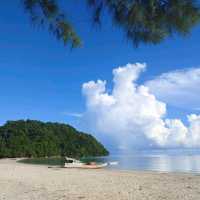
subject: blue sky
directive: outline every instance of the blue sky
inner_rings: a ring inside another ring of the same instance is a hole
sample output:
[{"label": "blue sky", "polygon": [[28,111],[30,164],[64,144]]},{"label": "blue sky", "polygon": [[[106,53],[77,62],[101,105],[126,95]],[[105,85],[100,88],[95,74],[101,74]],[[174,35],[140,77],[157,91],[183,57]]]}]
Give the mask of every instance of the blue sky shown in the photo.
[{"label": "blue sky", "polygon": [[[47,121],[55,121],[69,123],[81,129],[81,127],[76,117],[66,115],[66,113],[81,113],[85,111],[85,100],[81,93],[81,85],[89,80],[104,79],[108,81],[108,87],[112,88],[112,69],[119,66],[129,63],[142,62],[148,63],[148,70],[143,74],[139,80],[140,83],[151,79],[163,73],[178,69],[200,66],[199,54],[200,50],[199,40],[200,30],[200,25],[194,28],[191,34],[188,38],[180,38],[176,36],[165,41],[161,44],[156,46],[142,46],[137,49],[133,48],[131,44],[127,42],[123,34],[117,28],[113,27],[106,16],[103,20],[103,25],[100,30],[92,26],[88,19],[88,15],[83,5],[75,3],[70,5],[66,10],[73,11],[72,21],[74,22],[76,29],[83,41],[83,47],[78,49],[71,50],[60,43],[51,35],[46,30],[34,28],[29,22],[28,17],[24,12],[20,2],[16,0],[11,3],[7,1],[1,4],[0,11],[1,15],[0,20],[0,87],[1,94],[0,101],[0,124],[4,124],[6,120],[25,119],[35,119]],[[185,114],[190,113],[191,110],[169,106],[168,113],[169,117],[178,117],[184,120]],[[79,12],[75,13],[75,4],[78,5]]]}]

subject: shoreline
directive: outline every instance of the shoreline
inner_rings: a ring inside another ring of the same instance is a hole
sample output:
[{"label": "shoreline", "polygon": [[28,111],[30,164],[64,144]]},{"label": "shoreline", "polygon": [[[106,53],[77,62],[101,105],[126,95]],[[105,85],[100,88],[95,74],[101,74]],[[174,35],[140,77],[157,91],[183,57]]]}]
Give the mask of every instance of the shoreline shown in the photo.
[{"label": "shoreline", "polygon": [[[117,172],[125,172],[129,173],[133,172],[138,173],[154,173],[152,174],[156,173],[163,174],[161,173],[167,174],[171,174],[194,175],[200,176],[200,172],[196,171],[178,171],[180,170],[174,171],[167,171],[151,170],[146,170],[142,169],[144,170],[128,169],[118,169],[114,168],[110,167],[112,168],[103,168],[100,170],[111,170]],[[65,168],[58,165],[39,164],[35,164],[19,162],[18,161],[25,159],[30,159],[25,157],[23,158],[1,158],[0,161],[2,160],[11,159],[9,160],[14,160],[18,163],[21,164],[37,166],[45,166],[49,168]]]},{"label": "shoreline", "polygon": [[195,173],[169,172],[139,171],[130,170],[102,169],[93,170],[83,169],[48,168],[46,165],[37,165],[18,163],[16,159],[0,159],[0,199],[11,200],[32,199],[43,200],[47,199],[52,200],[60,199],[75,200],[79,199],[92,200],[130,200],[134,199],[138,200],[159,200],[163,199],[168,200],[196,200],[200,199],[200,175]]},{"label": "shoreline", "polygon": [[[127,173],[142,173],[159,174],[166,174],[183,175],[189,175],[200,176],[200,173],[198,172],[190,172],[172,171],[168,171],[150,170],[139,170],[131,169],[133,170],[119,169],[110,168],[94,169],[90,169],[68,168],[68,169],[64,167],[53,165],[53,166],[45,164],[34,164],[19,162],[18,161],[23,159],[25,158],[14,158],[12,159],[11,157],[11,160],[16,161],[16,163],[24,165],[36,166],[41,167],[45,167],[51,169],[58,169],[75,170],[93,170],[110,171],[118,173],[116,172]],[[4,158],[9,160],[10,158]],[[0,161],[1,163],[1,158]]]}]

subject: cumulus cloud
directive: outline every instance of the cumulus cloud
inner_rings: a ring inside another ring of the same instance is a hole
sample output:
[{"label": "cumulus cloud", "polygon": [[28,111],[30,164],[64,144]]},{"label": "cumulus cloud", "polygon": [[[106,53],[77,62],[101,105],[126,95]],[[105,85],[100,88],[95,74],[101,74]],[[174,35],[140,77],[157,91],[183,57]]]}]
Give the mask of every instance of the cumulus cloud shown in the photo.
[{"label": "cumulus cloud", "polygon": [[196,147],[200,146],[200,116],[192,114],[188,116],[188,127],[179,119],[166,119],[166,103],[159,100],[151,93],[146,85],[138,85],[136,82],[140,75],[146,68],[146,64],[137,63],[135,64],[128,64],[125,66],[117,68],[113,70],[113,90],[109,93],[106,89],[106,81],[99,80],[95,81],[91,81],[83,84],[82,91],[86,99],[86,107],[87,109],[85,117],[93,130],[95,132],[111,138],[117,142],[120,148],[151,147],[151,146],[162,147]]},{"label": "cumulus cloud", "polygon": [[200,82],[200,68],[191,68],[189,69],[172,71],[167,73],[165,73],[159,76],[154,79],[147,82],[145,84],[150,90],[150,92],[154,94],[158,99],[163,101],[170,105],[186,109],[190,109],[199,110],[200,106],[200,86],[199,88]]}]

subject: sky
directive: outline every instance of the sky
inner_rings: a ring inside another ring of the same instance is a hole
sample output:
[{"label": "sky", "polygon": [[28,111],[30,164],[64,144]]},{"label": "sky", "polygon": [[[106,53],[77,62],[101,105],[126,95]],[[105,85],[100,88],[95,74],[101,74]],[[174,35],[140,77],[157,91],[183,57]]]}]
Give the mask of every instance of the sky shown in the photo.
[{"label": "sky", "polygon": [[[131,43],[127,41],[122,32],[112,25],[107,15],[103,19],[101,28],[92,26],[89,18],[89,14],[80,0],[76,0],[63,7],[66,11],[69,11],[69,16],[75,27],[83,42],[83,47],[71,50],[69,47],[65,47],[44,29],[40,29],[32,26],[19,0],[16,0],[11,2],[5,1],[1,4],[0,11],[0,95],[0,124],[4,124],[7,120],[30,119],[35,119],[45,121],[51,121],[62,122],[70,124],[81,130],[90,132],[102,140],[105,144],[110,145],[119,137],[121,137],[120,132],[116,137],[116,133],[111,133],[114,128],[119,122],[115,116],[114,126],[106,126],[107,130],[102,130],[98,125],[97,121],[109,117],[106,112],[103,111],[108,109],[100,103],[95,109],[95,118],[94,115],[94,108],[89,105],[92,99],[83,86],[90,81],[106,80],[105,88],[102,92],[104,97],[106,95],[116,100],[113,89],[119,83],[111,81],[115,78],[112,71],[120,67],[127,71],[127,64],[130,62],[134,72],[137,68],[137,63],[144,65],[145,70],[138,72],[137,78],[130,79],[134,82],[136,90],[141,86],[147,87],[149,91],[146,93],[155,97],[155,116],[164,123],[167,120],[178,119],[187,136],[190,132],[194,133],[196,131],[191,131],[192,119],[197,119],[200,112],[200,97],[198,97],[200,80],[200,74],[199,70],[200,64],[199,54],[200,50],[199,40],[200,30],[200,25],[194,28],[188,38],[181,38],[177,36],[168,39],[156,46],[148,45],[143,45],[138,48],[134,48]],[[149,135],[143,130],[139,130],[143,136],[136,139],[134,138],[130,141],[141,141],[141,144],[148,145],[157,144],[175,146],[182,144],[191,146],[195,142],[191,141],[186,143],[177,139],[180,135],[166,139],[164,142],[162,138],[153,135]],[[122,118],[126,125],[120,129],[126,133],[127,126],[137,123],[133,120],[137,116],[132,116],[132,119]],[[164,104],[164,110],[157,112],[157,104]],[[124,108],[120,103],[119,115],[125,112]],[[168,134],[174,131],[165,124],[164,129],[169,128]],[[133,101],[130,105],[129,112],[134,107],[130,106],[138,102]],[[100,108],[103,116],[96,116]],[[126,106],[127,102],[124,101],[122,105]],[[182,140],[189,139],[186,135]],[[89,124],[95,125],[89,128]],[[124,143],[119,145],[123,148]],[[104,122],[110,124],[109,120]],[[64,0],[60,3],[64,5]],[[101,132],[105,132],[102,137]],[[144,117],[142,113],[141,120]],[[135,132],[131,130],[127,132]],[[190,116],[190,121],[187,116]],[[146,106],[150,105],[145,103]]]}]

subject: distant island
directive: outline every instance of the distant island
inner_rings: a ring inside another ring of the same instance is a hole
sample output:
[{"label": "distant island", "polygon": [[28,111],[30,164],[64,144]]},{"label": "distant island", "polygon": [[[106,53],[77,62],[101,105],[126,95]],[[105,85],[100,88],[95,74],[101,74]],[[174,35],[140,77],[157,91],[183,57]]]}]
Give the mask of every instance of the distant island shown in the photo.
[{"label": "distant island", "polygon": [[49,122],[45,123],[40,121],[32,120],[19,120],[17,121],[9,121],[4,125],[0,127],[0,158],[30,157],[41,157],[64,156],[80,157],[87,156],[104,156],[109,154],[108,150],[99,142],[95,139],[92,135],[77,131],[76,129],[69,125],[58,123],[53,123]]}]

